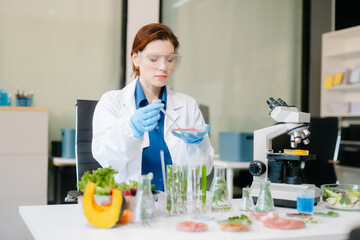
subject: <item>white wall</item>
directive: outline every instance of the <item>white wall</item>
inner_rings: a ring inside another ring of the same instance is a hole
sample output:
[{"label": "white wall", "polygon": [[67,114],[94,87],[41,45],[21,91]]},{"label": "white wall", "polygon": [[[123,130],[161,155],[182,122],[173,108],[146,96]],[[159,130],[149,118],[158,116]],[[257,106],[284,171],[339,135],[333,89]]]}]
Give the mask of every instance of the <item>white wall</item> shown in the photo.
[{"label": "white wall", "polygon": [[127,39],[126,46],[127,44],[126,57],[126,83],[131,82],[134,78],[134,76],[131,76],[133,71],[132,68],[131,54],[132,44],[135,36],[138,30],[143,26],[150,23],[159,23],[159,4],[160,0],[128,0],[128,9],[127,32]]}]

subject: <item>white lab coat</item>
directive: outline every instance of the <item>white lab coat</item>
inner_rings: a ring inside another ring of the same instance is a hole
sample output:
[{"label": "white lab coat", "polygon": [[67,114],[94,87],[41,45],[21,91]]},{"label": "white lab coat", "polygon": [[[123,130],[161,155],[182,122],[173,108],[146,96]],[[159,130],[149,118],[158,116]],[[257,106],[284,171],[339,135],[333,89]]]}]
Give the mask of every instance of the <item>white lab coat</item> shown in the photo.
[{"label": "white lab coat", "polygon": [[[99,162],[102,167],[107,167],[111,166],[119,172],[115,177],[117,183],[126,182],[133,180],[138,181],[138,177],[141,175],[142,149],[149,146],[149,136],[147,131],[140,139],[135,137],[129,125],[130,118],[136,110],[134,92],[135,94],[136,79],[121,90],[115,90],[107,92],[102,96],[97,105],[94,113],[93,122],[93,129],[92,152],[95,159]],[[165,116],[164,131],[165,141],[168,147],[172,160],[173,164],[178,165],[189,163],[194,165],[201,164],[206,164],[207,170],[207,174],[210,174],[213,165],[214,155],[214,150],[211,145],[208,135],[198,144],[185,144],[181,139],[174,136],[170,131],[173,126],[173,122]],[[200,126],[204,124],[204,120],[195,99],[181,93],[174,92],[167,87],[167,102],[166,111],[176,121],[179,126],[189,127],[194,126]]]}]

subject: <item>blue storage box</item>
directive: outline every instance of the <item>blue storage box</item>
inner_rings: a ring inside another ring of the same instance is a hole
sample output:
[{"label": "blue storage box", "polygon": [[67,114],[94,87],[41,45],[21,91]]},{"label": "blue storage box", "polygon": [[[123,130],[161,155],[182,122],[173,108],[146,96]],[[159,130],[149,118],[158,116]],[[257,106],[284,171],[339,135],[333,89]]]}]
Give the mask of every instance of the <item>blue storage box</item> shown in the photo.
[{"label": "blue storage box", "polygon": [[61,129],[62,133],[61,153],[61,156],[64,158],[75,158],[75,129],[71,129],[65,128],[66,129]]},{"label": "blue storage box", "polygon": [[9,97],[8,96],[7,90],[5,89],[1,89],[0,87],[0,106],[10,106],[11,104],[11,98]]},{"label": "blue storage box", "polygon": [[220,154],[220,160],[239,162],[249,162],[253,160],[253,133],[230,132],[219,132]]}]

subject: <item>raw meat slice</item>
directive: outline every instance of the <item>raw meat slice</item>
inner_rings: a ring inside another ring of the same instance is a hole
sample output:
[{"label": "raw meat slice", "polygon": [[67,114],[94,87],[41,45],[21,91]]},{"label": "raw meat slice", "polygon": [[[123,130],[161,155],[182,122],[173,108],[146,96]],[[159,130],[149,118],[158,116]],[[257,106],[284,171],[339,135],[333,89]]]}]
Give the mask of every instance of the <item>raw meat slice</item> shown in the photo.
[{"label": "raw meat slice", "polygon": [[251,216],[257,220],[263,221],[264,220],[269,218],[272,219],[278,218],[279,214],[276,212],[256,212],[254,213],[250,213]]},{"label": "raw meat slice", "polygon": [[293,219],[287,219],[283,218],[271,219],[269,218],[262,221],[264,225],[265,226],[271,228],[280,229],[284,229],[288,230],[295,229],[300,229],[305,227],[305,223],[302,221],[297,220]]},{"label": "raw meat slice", "polygon": [[177,223],[177,230],[181,231],[190,232],[202,232],[207,230],[207,225],[203,223],[199,223],[190,221],[183,221],[185,222],[181,222]]}]

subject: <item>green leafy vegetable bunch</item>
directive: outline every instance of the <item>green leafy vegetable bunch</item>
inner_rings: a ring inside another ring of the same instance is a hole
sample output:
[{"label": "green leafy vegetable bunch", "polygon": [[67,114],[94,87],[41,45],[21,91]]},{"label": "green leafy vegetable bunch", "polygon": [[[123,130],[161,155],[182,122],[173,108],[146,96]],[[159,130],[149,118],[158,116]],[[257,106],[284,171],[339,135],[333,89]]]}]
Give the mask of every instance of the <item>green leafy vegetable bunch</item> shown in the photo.
[{"label": "green leafy vegetable bunch", "polygon": [[130,190],[132,188],[136,188],[138,187],[138,183],[137,181],[129,180],[129,184],[128,184],[124,182],[120,183],[118,188],[120,188],[118,189],[122,191],[125,190]]},{"label": "green leafy vegetable bunch", "polygon": [[119,188],[119,184],[117,184],[115,180],[114,175],[118,173],[118,171],[117,171],[111,167],[106,167],[108,168],[99,168],[95,170],[92,170],[91,174],[90,171],[86,171],[81,178],[81,180],[78,184],[79,190],[83,192],[85,192],[86,187],[87,183],[91,181],[95,183],[95,194],[100,195],[110,195],[110,190],[113,188]]}]

